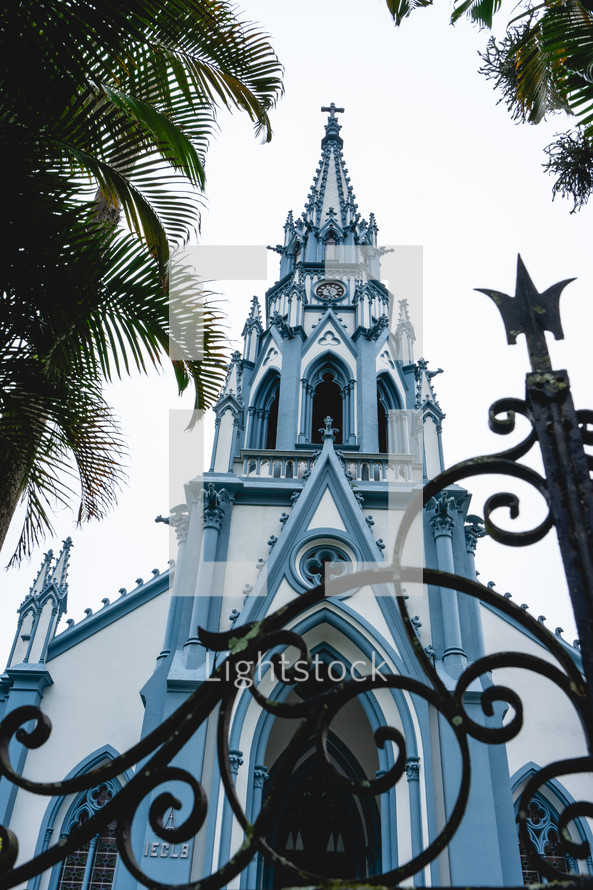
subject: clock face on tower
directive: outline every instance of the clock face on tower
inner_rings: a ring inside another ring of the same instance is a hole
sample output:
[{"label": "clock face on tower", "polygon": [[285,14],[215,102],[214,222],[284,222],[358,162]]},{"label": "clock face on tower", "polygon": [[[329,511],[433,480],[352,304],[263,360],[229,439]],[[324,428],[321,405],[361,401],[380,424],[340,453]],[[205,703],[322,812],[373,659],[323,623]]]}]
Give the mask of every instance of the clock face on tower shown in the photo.
[{"label": "clock face on tower", "polygon": [[317,286],[315,293],[318,298],[328,301],[338,301],[345,295],[345,288],[342,283],[333,281],[326,281]]}]

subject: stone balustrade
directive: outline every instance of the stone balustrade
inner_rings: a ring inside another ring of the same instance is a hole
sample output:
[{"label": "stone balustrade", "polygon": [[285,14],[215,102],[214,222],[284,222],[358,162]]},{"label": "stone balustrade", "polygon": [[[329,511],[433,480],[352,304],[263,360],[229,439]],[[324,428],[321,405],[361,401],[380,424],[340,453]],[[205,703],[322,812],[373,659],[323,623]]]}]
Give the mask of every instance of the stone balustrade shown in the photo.
[{"label": "stone balustrade", "polygon": [[[318,451],[285,451],[248,449],[240,452],[243,464],[242,473],[243,477],[290,479],[306,479],[312,470]],[[414,481],[415,456],[411,455],[384,455],[344,452],[341,457],[344,464],[345,472],[350,474],[352,482],[397,482],[410,483]]]}]

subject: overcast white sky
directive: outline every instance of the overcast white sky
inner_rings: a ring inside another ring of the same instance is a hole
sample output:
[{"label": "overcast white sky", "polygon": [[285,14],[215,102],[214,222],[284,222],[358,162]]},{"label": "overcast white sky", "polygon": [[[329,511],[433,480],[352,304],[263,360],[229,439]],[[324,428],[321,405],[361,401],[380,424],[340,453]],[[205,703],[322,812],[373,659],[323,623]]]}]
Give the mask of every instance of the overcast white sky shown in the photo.
[{"label": "overcast white sky", "polygon": [[[496,397],[522,396],[527,360],[523,337],[515,347],[507,347],[502,322],[493,304],[472,289],[486,286],[514,294],[516,255],[520,251],[539,291],[560,279],[578,277],[560,301],[566,341],[551,346],[554,367],[569,369],[577,407],[591,407],[590,367],[593,271],[591,267],[591,208],[571,217],[569,201],[551,201],[552,180],[542,172],[543,148],[566,123],[560,116],[537,128],[513,125],[488,82],[478,75],[478,52],[488,37],[464,21],[451,29],[447,2],[419,12],[396,31],[383,0],[303,0],[296,6],[272,0],[245,0],[246,14],[262,23],[286,68],[286,93],[272,117],[275,133],[271,144],[262,146],[253,138],[248,120],[220,115],[220,132],[208,155],[207,205],[203,217],[201,243],[213,245],[277,244],[289,208],[301,213],[317,165],[325,118],[319,107],[333,101],[347,109],[341,117],[344,152],[361,213],[375,212],[382,244],[424,246],[424,352],[432,367],[446,370],[434,381],[445,414],[444,443],[447,463],[508,446],[508,442],[487,432],[487,408]],[[69,513],[61,513],[56,520],[56,538],[45,543],[57,549],[65,535],[73,535],[68,615],[78,621],[86,607],[99,608],[103,597],[116,598],[119,587],[133,588],[137,577],[149,578],[152,567],[165,568],[169,557],[167,529],[153,519],[183,498],[180,489],[169,493],[169,408],[180,408],[171,380],[154,375],[149,379],[125,381],[110,392],[130,445],[130,485],[121,495],[119,509],[101,524],[77,530]],[[546,614],[549,626],[563,625],[572,641],[573,627],[553,537],[520,552],[481,541],[477,559],[483,581],[492,580],[535,614]],[[42,557],[42,549],[26,564],[3,575],[0,603],[0,661],[4,661],[15,627],[15,610],[28,589]],[[264,296],[265,281],[230,285],[222,281],[216,288],[225,293],[232,334],[239,334],[253,293]],[[192,434],[192,475],[199,474],[201,448],[199,434]],[[269,254],[268,278],[277,277],[277,255]],[[17,530],[2,555],[6,565]],[[474,499],[472,512],[481,512],[483,500]],[[499,479],[485,493],[501,490]]]}]

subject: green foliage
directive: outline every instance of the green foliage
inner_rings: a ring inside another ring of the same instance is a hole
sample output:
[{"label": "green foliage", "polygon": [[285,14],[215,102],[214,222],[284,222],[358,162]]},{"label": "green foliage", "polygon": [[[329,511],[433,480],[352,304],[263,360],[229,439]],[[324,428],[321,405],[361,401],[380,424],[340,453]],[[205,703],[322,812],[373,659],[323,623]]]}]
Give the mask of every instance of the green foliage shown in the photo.
[{"label": "green foliage", "polygon": [[[205,185],[204,161],[218,106],[247,113],[263,140],[271,138],[268,113],[282,90],[280,65],[268,41],[255,25],[240,20],[227,0],[101,0],[24,0],[3,7],[0,31],[0,122],[4,181],[0,269],[0,498],[12,504],[13,494],[27,498],[28,510],[16,557],[25,555],[51,525],[50,507],[66,503],[73,492],[80,495],[79,521],[102,516],[113,503],[122,478],[120,458],[125,448],[101,391],[104,381],[171,359],[180,392],[193,385],[197,412],[216,400],[226,365],[226,339],[219,315],[192,271],[172,262],[171,248],[182,244],[199,225],[199,193]],[[177,282],[174,304],[170,299],[170,280]],[[0,521],[0,544],[7,524]]]},{"label": "green foliage", "polygon": [[[536,124],[556,112],[563,112],[575,118],[575,130],[562,135],[546,150],[549,158],[543,168],[557,176],[552,193],[573,198],[573,212],[585,204],[593,187],[593,167],[589,167],[593,153],[593,13],[588,2],[577,0],[544,0],[536,6],[526,0],[514,9],[515,16],[508,26],[506,36],[499,42],[490,37],[485,53],[481,54],[483,65],[480,72],[492,81],[514,120]],[[464,14],[482,26],[491,28],[493,17],[500,8],[500,0],[457,0],[451,18],[453,24]],[[387,0],[387,4],[397,24],[413,9]]]},{"label": "green foliage", "polygon": [[548,159],[545,165],[545,169],[557,176],[554,186],[554,194],[558,193],[573,200],[572,214],[586,204],[593,191],[593,143],[591,139],[586,137],[582,131],[575,131],[562,134],[558,136],[557,140],[546,148]]},{"label": "green foliage", "polygon": [[416,8],[423,8],[432,5],[432,0],[387,0],[387,5],[398,27],[401,24],[404,18],[408,17]]}]

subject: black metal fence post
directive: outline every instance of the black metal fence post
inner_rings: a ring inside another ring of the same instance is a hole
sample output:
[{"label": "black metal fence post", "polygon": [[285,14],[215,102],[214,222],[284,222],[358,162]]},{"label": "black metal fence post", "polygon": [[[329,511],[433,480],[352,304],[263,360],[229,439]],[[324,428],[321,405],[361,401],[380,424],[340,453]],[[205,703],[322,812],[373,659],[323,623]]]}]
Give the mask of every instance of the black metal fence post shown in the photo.
[{"label": "black metal fence post", "polygon": [[509,343],[515,343],[517,334],[525,333],[532,371],[526,375],[526,402],[541,450],[551,514],[556,530],[579,637],[590,702],[593,707],[593,485],[590,475],[590,466],[584,448],[582,425],[586,423],[582,412],[580,420],[573,403],[567,371],[553,371],[545,337],[545,330],[552,332],[556,339],[563,339],[559,310],[559,300],[562,290],[572,279],[564,280],[539,295],[519,255],[515,297],[484,289],[479,289],[494,300],[503,318]]}]

